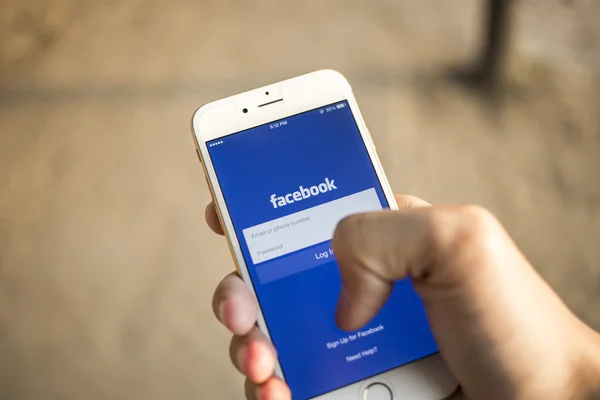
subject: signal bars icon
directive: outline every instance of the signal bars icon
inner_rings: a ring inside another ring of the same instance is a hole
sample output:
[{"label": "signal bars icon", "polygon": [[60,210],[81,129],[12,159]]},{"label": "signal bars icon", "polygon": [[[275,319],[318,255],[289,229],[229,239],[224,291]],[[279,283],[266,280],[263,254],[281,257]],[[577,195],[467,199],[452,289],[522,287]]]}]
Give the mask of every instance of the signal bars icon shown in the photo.
[{"label": "signal bars icon", "polygon": [[221,141],[219,141],[212,143],[207,146],[212,147],[219,145],[219,144],[223,144],[223,143],[222,139]]}]

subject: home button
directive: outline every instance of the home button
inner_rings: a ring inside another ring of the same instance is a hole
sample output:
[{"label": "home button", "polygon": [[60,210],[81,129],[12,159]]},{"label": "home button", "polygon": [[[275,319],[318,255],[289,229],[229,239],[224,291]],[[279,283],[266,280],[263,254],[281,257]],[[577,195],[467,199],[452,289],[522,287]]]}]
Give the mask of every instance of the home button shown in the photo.
[{"label": "home button", "polygon": [[393,400],[393,395],[391,391],[387,385],[380,383],[373,383],[364,390],[362,400]]}]

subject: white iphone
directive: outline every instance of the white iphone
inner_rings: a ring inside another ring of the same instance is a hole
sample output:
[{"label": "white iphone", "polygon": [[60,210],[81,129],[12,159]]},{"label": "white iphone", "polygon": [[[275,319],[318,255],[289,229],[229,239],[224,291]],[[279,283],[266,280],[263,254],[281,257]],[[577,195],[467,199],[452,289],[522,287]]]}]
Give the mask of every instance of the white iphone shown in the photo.
[{"label": "white iphone", "polygon": [[195,112],[192,123],[193,136],[238,272],[253,292],[260,306],[258,325],[272,341],[278,353],[276,372],[291,388],[293,399],[350,400],[436,400],[448,397],[458,385],[441,360],[436,343],[428,325],[422,303],[408,279],[397,282],[389,300],[376,317],[366,326],[355,332],[342,331],[334,323],[334,313],[341,285],[339,270],[330,244],[337,222],[350,214],[397,207],[369,134],[347,80],[338,71],[322,70],[270,85],[207,104]]}]

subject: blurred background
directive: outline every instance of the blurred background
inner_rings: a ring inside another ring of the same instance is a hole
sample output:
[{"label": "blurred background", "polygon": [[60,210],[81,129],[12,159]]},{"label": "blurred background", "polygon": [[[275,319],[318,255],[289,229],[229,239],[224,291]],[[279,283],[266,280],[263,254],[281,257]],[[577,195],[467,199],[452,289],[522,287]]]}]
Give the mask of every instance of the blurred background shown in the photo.
[{"label": "blurred background", "polygon": [[229,335],[212,317],[211,290],[233,267],[225,241],[210,232],[204,222],[204,207],[210,199],[188,130],[191,113],[205,102],[320,68],[338,69],[351,81],[395,192],[414,194],[436,203],[480,203],[495,212],[535,266],[583,320],[600,329],[600,3],[594,0],[451,0],[351,0],[283,1],[183,0],[31,1],[0,0],[0,399],[241,399],[242,379],[228,362]]}]

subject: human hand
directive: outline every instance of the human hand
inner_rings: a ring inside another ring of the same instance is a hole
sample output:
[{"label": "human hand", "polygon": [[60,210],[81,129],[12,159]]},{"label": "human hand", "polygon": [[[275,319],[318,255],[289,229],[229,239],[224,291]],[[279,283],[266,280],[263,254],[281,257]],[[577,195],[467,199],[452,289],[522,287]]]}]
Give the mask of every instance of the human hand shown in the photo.
[{"label": "human hand", "polygon": [[[482,208],[471,206],[431,207],[423,201],[409,196],[397,196],[401,210],[362,214],[347,218],[339,224],[333,239],[333,247],[339,264],[343,282],[337,313],[337,322],[342,329],[354,330],[367,323],[386,301],[395,280],[410,276],[416,290],[423,299],[429,321],[442,355],[468,397],[476,399],[545,399],[590,398],[600,381],[600,337],[575,317],[528,263],[496,219]],[[234,335],[230,351],[234,365],[247,376],[246,395],[249,399],[291,399],[288,387],[273,375],[276,357],[273,347],[255,325],[259,309],[248,288],[235,274],[225,278],[216,290],[213,305],[217,317]],[[206,220],[213,230],[222,234],[213,204],[207,207]]]}]

